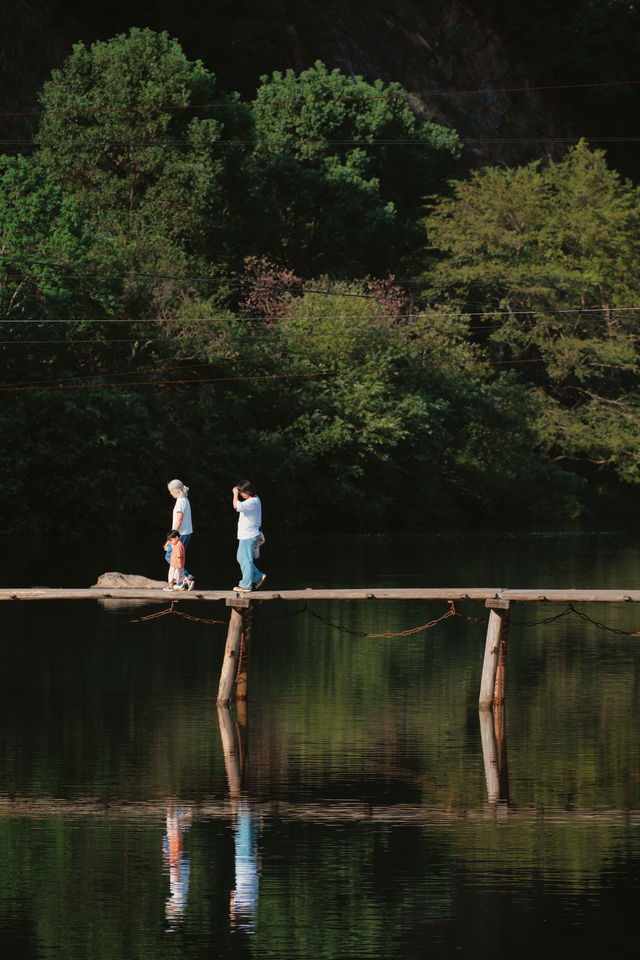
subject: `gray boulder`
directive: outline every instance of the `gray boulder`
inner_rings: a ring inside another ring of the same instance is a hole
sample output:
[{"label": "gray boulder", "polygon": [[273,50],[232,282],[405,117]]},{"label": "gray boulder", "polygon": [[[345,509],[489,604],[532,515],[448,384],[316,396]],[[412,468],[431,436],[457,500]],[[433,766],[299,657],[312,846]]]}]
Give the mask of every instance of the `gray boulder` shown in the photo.
[{"label": "gray boulder", "polygon": [[167,580],[154,580],[141,575],[120,573],[122,572],[113,571],[104,573],[98,577],[97,581],[91,588],[100,589],[155,589],[167,586]]}]

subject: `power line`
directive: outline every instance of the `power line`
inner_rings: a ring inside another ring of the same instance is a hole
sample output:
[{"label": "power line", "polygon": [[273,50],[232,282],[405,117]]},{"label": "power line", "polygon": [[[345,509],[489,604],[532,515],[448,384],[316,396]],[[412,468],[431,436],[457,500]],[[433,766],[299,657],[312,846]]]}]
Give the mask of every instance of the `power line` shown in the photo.
[{"label": "power line", "polygon": [[[11,391],[67,389],[101,389],[113,387],[157,386],[196,385],[206,383],[216,383],[249,381],[253,382],[273,380],[301,379],[315,379],[319,377],[330,377],[347,374],[361,373],[361,366],[351,369],[340,369],[316,371],[306,371],[298,373],[291,372],[275,374],[253,374],[217,377],[171,379],[173,380],[133,381],[114,383],[88,383],[41,386],[33,383],[23,384],[0,385],[0,391]],[[385,367],[386,372],[402,372],[426,369],[423,365],[412,367],[396,368],[392,371]],[[441,369],[433,366],[429,369]]]},{"label": "power line", "polygon": [[[290,380],[315,380],[319,378],[329,378],[361,373],[361,366],[353,368],[326,369],[318,371],[291,372],[272,374],[243,374],[228,376],[124,381],[116,382],[51,383],[50,381],[0,385],[0,392],[53,391],[87,389],[107,389],[128,387],[148,387],[165,388],[179,386],[196,386],[204,384],[277,381]],[[399,367],[381,367],[376,371],[392,376],[402,373],[413,372],[424,373],[448,369],[441,364],[420,363],[422,364]],[[496,366],[531,365],[545,363],[544,357],[517,360],[470,360],[471,364],[475,363],[487,367]],[[625,403],[628,409],[640,409],[640,405]],[[602,398],[604,402],[613,402],[606,398]]]},{"label": "power line", "polygon": [[[122,280],[137,278],[152,280],[180,281],[185,283],[220,284],[232,289],[249,288],[253,293],[270,292],[273,288],[267,283],[257,283],[252,278],[235,274],[221,274],[210,277],[199,275],[185,275],[131,271],[113,271],[105,269],[94,272],[72,272],[59,279],[83,281],[89,279]],[[425,297],[413,298],[394,294],[393,287],[407,287],[422,284],[420,280],[398,278],[391,275],[386,278],[371,278],[353,282],[390,284],[391,290],[388,294],[311,288],[305,285],[310,282],[296,277],[290,283],[282,282],[280,292],[291,292],[292,287],[301,291],[302,296],[308,294],[331,297],[338,297],[371,300],[381,303],[401,299],[404,304],[425,303]],[[74,271],[74,265],[64,261],[54,261],[0,254],[0,262],[20,263],[57,269]],[[175,318],[165,317],[132,321],[128,319],[90,319],[81,318],[81,322],[135,322],[175,322]],[[76,319],[45,320],[25,318],[18,321],[0,318],[0,323],[27,322],[80,322]],[[597,312],[603,309],[599,307],[589,308],[577,307],[557,310],[551,309],[547,312]],[[487,305],[478,303],[479,311],[465,311],[465,315],[481,314],[493,311]],[[14,279],[30,279],[30,274],[8,274],[4,275]],[[542,312],[526,308],[520,311],[508,310],[508,314]],[[208,317],[204,318],[188,318],[196,322],[204,320],[229,319],[225,317]],[[614,308],[618,310],[637,310],[636,306]],[[582,284],[597,283],[582,277]],[[430,304],[430,309],[437,309],[441,304]],[[249,316],[245,319],[263,319]],[[451,301],[442,306],[451,306]],[[497,306],[494,312],[501,312]],[[186,322],[185,318],[181,318],[181,322]],[[274,264],[275,269],[281,268]]]},{"label": "power line", "polygon": [[[206,147],[265,146],[284,146],[289,147],[293,144],[307,146],[355,146],[362,147],[385,146],[414,146],[433,145],[433,140],[428,138],[351,139],[290,137],[283,139],[249,139],[211,140],[206,143]],[[582,140],[592,143],[634,143],[640,141],[640,135],[621,136],[598,135],[596,136],[582,135],[558,136],[542,135],[535,137],[458,137],[460,143],[468,145],[477,144],[526,144],[530,143],[550,145],[576,144]],[[77,152],[96,146],[105,147],[115,147],[156,148],[160,146],[173,147],[190,147],[194,150],[203,150],[203,144],[187,140],[168,139],[123,141],[119,140],[106,140],[98,138],[88,145],[85,139],[77,145]],[[28,148],[41,146],[35,139],[20,139],[0,138],[0,143]]]},{"label": "power line", "polygon": [[[319,378],[362,373],[362,368],[359,366],[354,368],[314,371],[292,372],[273,374],[249,374],[229,376],[170,379],[166,380],[136,380],[113,383],[62,383],[52,384],[48,382],[41,384],[35,383],[0,385],[0,392],[40,391],[82,389],[98,389],[151,386],[155,387],[188,386],[217,383],[278,381],[285,380],[311,380]],[[427,364],[420,364],[415,366],[378,368],[378,372],[383,372],[394,376],[399,373],[438,371],[445,369],[443,365]],[[545,362],[537,357],[530,360],[513,361],[517,363],[537,363]],[[507,361],[486,361],[485,365],[501,365]]]},{"label": "power line", "polygon": [[38,110],[0,112],[0,117],[13,117],[76,114],[98,114],[111,113],[118,114],[225,109],[244,107],[262,108],[274,106],[297,104],[343,102],[355,102],[363,100],[380,100],[407,99],[411,97],[432,98],[467,96],[491,96],[508,93],[531,93],[535,92],[631,86],[640,85],[640,80],[615,80],[574,83],[530,85],[507,87],[488,87],[463,90],[397,91],[388,91],[384,93],[363,91],[356,94],[333,95],[325,97],[296,97],[261,99],[257,97],[253,101],[230,100],[199,104],[163,104],[144,106],[120,107],[97,107],[93,106]]},{"label": "power line", "polygon": [[[452,307],[451,303],[427,304],[417,312],[398,313],[394,312],[380,313],[366,319],[389,320],[414,320],[425,315],[432,315],[437,318],[479,318],[500,316],[504,318],[538,316],[581,316],[592,322],[600,322],[606,312],[608,320],[617,320],[621,314],[640,312],[640,305],[618,307],[610,305],[589,308],[580,306],[570,307],[524,308],[516,310],[489,306],[475,309],[442,309]],[[0,324],[18,328],[25,324],[50,325],[81,324],[100,324],[106,326],[119,323],[130,324],[134,326],[146,324],[172,324],[184,326],[214,322],[263,323],[270,321],[276,325],[281,315],[261,315],[236,316],[166,317],[133,319],[127,318],[87,318],[83,317],[54,319],[50,318],[0,318]],[[336,314],[307,314],[304,319],[312,321],[323,321],[338,318]],[[247,336],[254,340],[256,336],[268,335],[269,331],[252,328]],[[356,320],[362,318],[361,314],[340,313],[339,320]],[[373,295],[366,295],[368,299],[374,299],[383,307],[385,298],[377,298]],[[491,325],[483,323],[479,330],[491,329]],[[347,296],[335,292],[336,297]],[[325,291],[312,291],[319,294]],[[327,336],[337,335],[329,332]],[[109,340],[103,342],[121,342]]]}]

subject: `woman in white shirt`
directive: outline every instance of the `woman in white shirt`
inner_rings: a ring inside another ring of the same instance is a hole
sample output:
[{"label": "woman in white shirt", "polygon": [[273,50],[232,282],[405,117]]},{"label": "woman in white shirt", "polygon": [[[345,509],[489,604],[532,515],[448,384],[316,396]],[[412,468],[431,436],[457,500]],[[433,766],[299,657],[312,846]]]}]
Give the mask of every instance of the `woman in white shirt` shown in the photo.
[{"label": "woman in white shirt", "polygon": [[262,519],[261,502],[251,482],[245,481],[233,487],[233,507],[239,514],[237,535],[238,543],[237,560],[240,566],[242,576],[239,584],[232,589],[241,592],[247,592],[260,587],[266,579],[266,575],[260,572],[255,565],[254,560],[255,550],[260,538]]},{"label": "woman in white shirt", "polygon": [[[172,517],[171,529],[178,531],[186,553],[193,531],[191,508],[188,497],[189,487],[184,485],[178,478],[168,482],[168,491],[175,499]],[[194,579],[192,575],[188,573],[185,566],[184,574],[189,590],[193,589]]]}]

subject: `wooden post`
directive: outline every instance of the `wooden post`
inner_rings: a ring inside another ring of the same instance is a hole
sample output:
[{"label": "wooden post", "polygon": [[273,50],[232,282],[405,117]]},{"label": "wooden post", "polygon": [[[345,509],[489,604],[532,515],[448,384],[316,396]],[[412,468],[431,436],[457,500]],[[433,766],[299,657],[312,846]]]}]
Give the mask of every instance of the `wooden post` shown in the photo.
[{"label": "wooden post", "polygon": [[236,676],[239,652],[240,648],[243,619],[241,610],[233,606],[231,611],[224,656],[219,685],[218,696],[217,700],[218,704],[229,704],[234,681]]},{"label": "wooden post", "polygon": [[[485,604],[490,610],[487,632],[480,690],[479,705],[481,709],[492,708],[495,698],[496,676],[501,645],[508,632],[508,625],[505,631],[505,618],[508,618],[509,600],[492,599],[486,600]],[[502,679],[504,691],[504,672]]]},{"label": "wooden post", "polygon": [[509,620],[510,616],[509,605],[507,600],[507,607],[503,610],[503,614],[501,620],[500,639],[495,683],[494,690],[494,707],[504,704],[505,696],[506,669],[507,661],[507,652],[509,633]]},{"label": "wooden post", "polygon": [[242,611],[242,631],[236,679],[236,700],[246,700],[247,696],[248,676],[250,656],[250,646],[253,622],[253,606],[250,606]]}]

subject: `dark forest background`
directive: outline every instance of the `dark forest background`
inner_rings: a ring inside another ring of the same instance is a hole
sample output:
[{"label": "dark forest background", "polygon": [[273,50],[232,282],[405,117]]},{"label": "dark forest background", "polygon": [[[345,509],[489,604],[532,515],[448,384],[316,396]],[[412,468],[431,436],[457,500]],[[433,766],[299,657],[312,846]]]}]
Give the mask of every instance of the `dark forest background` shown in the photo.
[{"label": "dark forest background", "polygon": [[637,136],[640,18],[634,5],[613,0],[555,3],[318,2],[150,3],[8,2],[3,9],[0,66],[4,105],[0,114],[0,447],[8,489],[22,508],[12,524],[41,534],[162,528],[169,478],[190,484],[199,530],[212,530],[229,513],[229,487],[241,477],[252,476],[269,506],[270,524],[360,530],[492,517],[553,518],[634,513],[640,472],[638,364],[640,140]]}]

